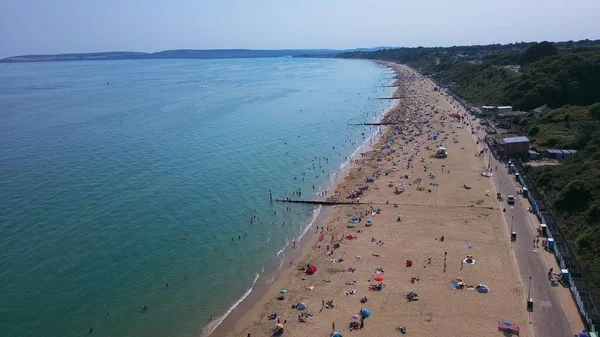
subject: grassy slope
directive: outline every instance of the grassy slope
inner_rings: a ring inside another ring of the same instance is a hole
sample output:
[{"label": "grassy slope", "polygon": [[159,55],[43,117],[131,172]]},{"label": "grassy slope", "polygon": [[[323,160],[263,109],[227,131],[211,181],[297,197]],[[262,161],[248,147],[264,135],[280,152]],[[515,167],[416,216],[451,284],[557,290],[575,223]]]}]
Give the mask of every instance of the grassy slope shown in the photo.
[{"label": "grassy slope", "polygon": [[520,117],[515,121],[522,126],[521,133],[531,139],[531,146],[541,150],[552,148],[571,149],[579,149],[583,146],[581,137],[592,128],[596,128],[600,127],[597,121],[591,119],[588,112],[590,107],[565,106],[561,108],[552,110],[541,116]]},{"label": "grassy slope", "polygon": [[505,92],[505,88],[509,81],[520,75],[515,72],[502,67],[487,63],[475,65],[469,62],[460,62],[445,70],[437,74],[435,77],[439,82],[447,85],[453,83],[457,84],[453,89],[456,93],[474,105],[509,105],[510,103],[506,97]]}]

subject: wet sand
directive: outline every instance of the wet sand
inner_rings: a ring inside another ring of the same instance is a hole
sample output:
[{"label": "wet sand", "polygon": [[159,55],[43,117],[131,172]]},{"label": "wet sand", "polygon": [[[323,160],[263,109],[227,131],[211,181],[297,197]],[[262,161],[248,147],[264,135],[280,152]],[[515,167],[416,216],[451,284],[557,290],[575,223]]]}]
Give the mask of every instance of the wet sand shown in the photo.
[{"label": "wet sand", "polygon": [[[357,204],[332,206],[324,223],[323,240],[319,241],[319,235],[312,238],[295,264],[281,273],[256,304],[231,326],[223,327],[228,336],[271,336],[276,322],[266,318],[275,312],[285,330],[284,336],[330,336],[334,325],[345,336],[350,334],[376,336],[402,335],[395,328],[405,327],[408,335],[431,336],[442,333],[448,336],[498,336],[498,321],[509,320],[521,326],[521,336],[531,336],[525,308],[525,296],[509,241],[509,232],[502,216],[501,204],[496,200],[491,181],[480,174],[486,167],[483,156],[475,156],[479,149],[470,130],[471,118],[457,102],[447,95],[434,89],[436,85],[405,66],[387,63],[398,75],[398,105],[387,114],[383,121],[404,122],[403,126],[389,127],[368,152],[354,163],[336,187],[339,201],[356,200]],[[364,320],[364,327],[358,332],[349,332],[349,323],[361,321],[352,317],[360,312],[361,308],[368,308],[373,314]],[[431,157],[438,145],[446,146],[449,156],[444,159]],[[347,199],[353,190],[366,185],[368,189],[358,199]],[[460,279],[466,285],[463,290],[450,288],[450,281]],[[316,266],[318,271],[311,276],[300,270],[308,264]],[[484,284],[490,288],[490,293],[480,293],[470,286]],[[369,285],[386,284],[382,291],[369,291]],[[306,304],[307,310],[293,310],[292,305],[299,302]],[[409,302],[405,296],[414,291],[420,300]],[[460,263],[468,255],[472,255],[475,265]],[[284,300],[278,300],[280,289],[287,289]],[[347,222],[354,217],[362,217],[361,221],[352,225]],[[334,308],[322,308],[323,303],[332,300]],[[299,323],[298,316],[307,313],[313,314]],[[437,140],[428,140],[431,132],[439,134]],[[382,282],[374,281],[375,276],[384,277]],[[374,182],[366,183],[367,177],[374,177]],[[372,220],[372,226],[366,226],[366,219]],[[411,267],[405,266],[409,258],[413,263]],[[396,188],[404,190],[399,194],[395,193]],[[419,281],[411,282],[412,277],[418,277]],[[367,303],[359,302],[366,295]],[[458,112],[459,118],[450,115]]]}]

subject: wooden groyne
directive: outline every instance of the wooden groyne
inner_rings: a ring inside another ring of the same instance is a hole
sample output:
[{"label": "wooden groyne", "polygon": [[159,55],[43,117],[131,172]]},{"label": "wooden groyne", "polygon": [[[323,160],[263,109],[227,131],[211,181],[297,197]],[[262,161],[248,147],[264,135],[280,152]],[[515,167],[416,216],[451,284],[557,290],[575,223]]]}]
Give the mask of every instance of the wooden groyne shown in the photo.
[{"label": "wooden groyne", "polygon": [[381,122],[379,123],[351,123],[348,125],[359,126],[379,126],[396,125],[403,125],[403,123],[399,122]]},{"label": "wooden groyne", "polygon": [[326,205],[330,206],[337,205],[348,205],[357,204],[360,202],[330,201],[319,201],[305,200],[283,199],[275,199],[276,202],[291,203],[307,204],[320,205]]},{"label": "wooden groyne", "polygon": [[347,205],[390,205],[405,206],[420,207],[443,208],[466,208],[481,209],[494,210],[498,210],[501,208],[489,206],[469,205],[437,205],[425,204],[403,203],[394,203],[394,204],[386,202],[369,202],[361,203],[360,200],[350,201],[326,201],[308,200],[286,199],[275,199],[276,202],[289,203],[320,205],[326,206]]}]

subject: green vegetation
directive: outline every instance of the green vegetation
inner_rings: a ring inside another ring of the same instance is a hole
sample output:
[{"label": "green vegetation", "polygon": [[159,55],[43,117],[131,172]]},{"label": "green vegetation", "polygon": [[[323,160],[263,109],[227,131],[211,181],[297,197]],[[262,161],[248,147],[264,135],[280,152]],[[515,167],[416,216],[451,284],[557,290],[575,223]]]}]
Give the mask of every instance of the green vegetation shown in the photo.
[{"label": "green vegetation", "polygon": [[588,139],[582,136],[589,134],[592,129],[600,128],[600,121],[592,119],[590,111],[592,107],[565,106],[561,108],[552,110],[540,116],[533,114],[517,117],[512,121],[521,126],[521,134],[528,136],[531,142],[531,146],[535,148],[539,151],[545,149],[553,148],[572,149],[581,149],[585,146]]},{"label": "green vegetation", "polygon": [[523,110],[529,110],[545,104],[551,107],[557,108],[567,104],[574,105],[588,105],[600,101],[600,54],[600,50],[587,51],[574,50],[565,52],[525,65],[521,70],[522,76],[508,82],[506,88],[506,98],[515,106]]},{"label": "green vegetation", "polygon": [[[487,62],[477,65],[465,62],[458,63],[438,73],[434,77],[441,83],[447,85],[454,83],[453,90],[475,105],[511,105],[523,111],[528,111],[545,104],[551,107],[557,108],[567,104],[574,105],[588,105],[600,101],[600,49],[592,50],[583,50],[575,49],[550,56],[525,64],[518,73],[493,63],[497,61],[504,62],[507,58],[490,58]],[[530,60],[536,57],[530,56]]]},{"label": "green vegetation", "polygon": [[537,44],[535,44],[530,47],[521,54],[519,60],[521,66],[538,61],[546,57],[551,56],[558,54],[558,48],[554,44],[544,41]]},{"label": "green vegetation", "polygon": [[[489,63],[475,64],[468,62],[460,62],[448,69],[437,74],[434,78],[440,82],[451,86],[456,93],[474,105],[507,105],[510,103],[505,94],[505,86],[512,80],[519,77],[519,74],[514,71]],[[458,84],[455,86],[451,85],[454,83]]]}]

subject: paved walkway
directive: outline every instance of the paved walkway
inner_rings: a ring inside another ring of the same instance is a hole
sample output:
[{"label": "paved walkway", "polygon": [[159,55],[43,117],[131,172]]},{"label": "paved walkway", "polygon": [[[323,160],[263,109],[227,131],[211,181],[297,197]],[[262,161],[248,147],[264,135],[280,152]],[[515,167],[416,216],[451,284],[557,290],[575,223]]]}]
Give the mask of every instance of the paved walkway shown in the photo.
[{"label": "paved walkway", "polygon": [[[541,239],[538,247],[534,246],[533,241],[536,236],[536,229],[539,225],[538,219],[527,210],[530,205],[528,200],[518,195],[517,191],[522,187],[515,180],[514,175],[509,175],[505,164],[491,157],[491,169],[498,168],[492,179],[496,189],[504,198],[502,208],[506,207],[505,219],[508,226],[513,227],[513,231],[517,233],[517,239],[513,244],[516,258],[523,285],[524,296],[527,297],[531,276],[531,297],[534,302],[534,308],[530,315],[530,323],[533,324],[535,336],[552,336],[563,337],[572,336],[583,329],[584,325],[578,311],[569,289],[562,286],[552,286],[547,278],[548,269],[553,267],[555,273],[560,270],[554,255],[544,250],[541,243]],[[508,195],[513,195],[516,200],[515,205],[507,205],[506,200]],[[480,137],[485,136],[481,132]]]}]

